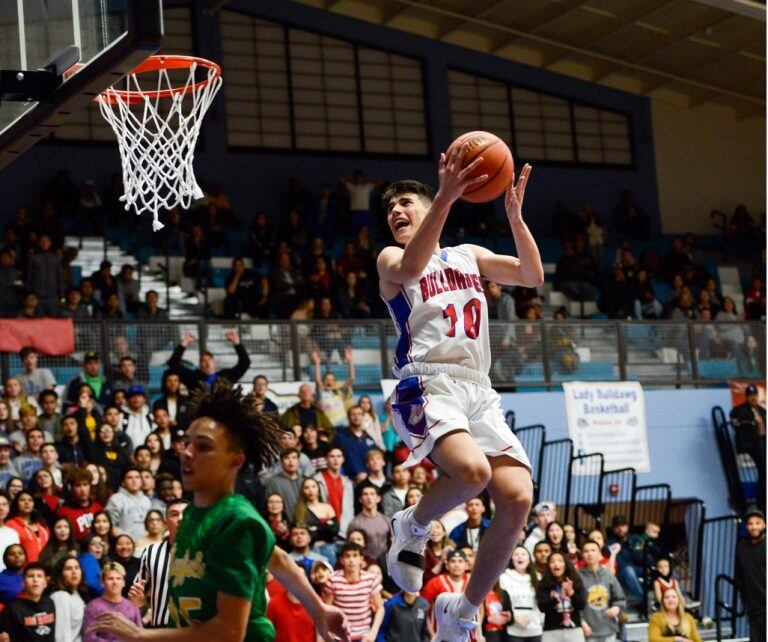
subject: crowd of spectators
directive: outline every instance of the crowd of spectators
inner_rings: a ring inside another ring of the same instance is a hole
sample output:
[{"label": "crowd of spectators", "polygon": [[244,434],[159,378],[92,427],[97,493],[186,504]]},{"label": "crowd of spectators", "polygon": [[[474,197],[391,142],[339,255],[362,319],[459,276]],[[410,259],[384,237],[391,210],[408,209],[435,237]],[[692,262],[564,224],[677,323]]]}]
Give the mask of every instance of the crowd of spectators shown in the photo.
[{"label": "crowd of spectators", "polygon": [[[205,290],[213,282],[212,256],[235,256],[223,284],[226,294],[223,309],[226,318],[382,318],[388,315],[379,295],[375,264],[380,239],[388,238],[385,216],[378,197],[387,182],[368,178],[360,169],[313,194],[293,178],[284,194],[281,217],[257,211],[246,221],[239,221],[221,184],[212,184],[202,202],[189,211],[172,210],[165,215],[166,227],[152,238],[159,253],[183,254],[183,274],[194,280],[196,289]],[[94,274],[76,280],[71,266],[79,250],[65,246],[61,219],[73,220],[78,234],[100,233],[121,223],[126,215],[118,198],[122,187],[117,175],[101,196],[91,180],[78,189],[63,169],[43,192],[39,215],[33,221],[22,207],[4,228],[0,259],[0,316],[71,316],[78,320],[97,318],[165,318],[153,293],[154,302],[140,301],[135,265],[121,265],[116,274],[107,260]],[[720,294],[714,275],[708,273],[693,233],[676,239],[666,257],[652,247],[636,258],[628,241],[618,242],[614,259],[606,264],[603,257],[610,241],[599,217],[586,201],[574,215],[563,201],[557,201],[550,232],[565,244],[555,275],[555,288],[575,301],[595,301],[609,318],[734,320],[736,304]],[[492,240],[504,231],[495,224],[492,208],[461,203],[448,221],[446,236],[453,244],[469,234],[481,234]],[[649,239],[651,220],[627,190],[614,210],[614,229],[626,239]],[[744,294],[742,319],[765,319],[765,250],[754,264],[753,277]],[[729,223],[731,243],[761,236],[749,212],[739,204]],[[537,302],[535,291],[514,288],[515,317],[527,318],[529,307]],[[246,224],[247,242],[234,245],[232,232]],[[658,299],[653,284],[668,284],[668,294]]]},{"label": "crowd of spectators", "polygon": [[[250,358],[235,331],[226,333],[238,359],[233,367],[219,368],[213,355],[202,351],[196,368],[184,363],[183,353],[197,338],[185,334],[168,361],[161,394],[153,400],[138,379],[132,358],[124,357],[117,372],[105,374],[99,353],[85,353],[82,371],[69,382],[57,381],[50,370],[38,367],[35,350],[22,350],[23,371],[7,378],[0,404],[0,605],[0,640],[100,641],[86,632],[89,622],[105,611],[116,611],[144,626],[163,626],[168,617],[165,585],[169,551],[186,504],[180,474],[190,393],[198,386],[215,386],[220,379],[238,381],[250,367]],[[391,408],[378,415],[369,397],[354,394],[355,370],[350,351],[344,351],[348,376],[342,381],[322,368],[323,355],[313,352],[315,383],[300,386],[297,403],[280,411],[263,374],[253,380],[254,401],[262,412],[272,414],[282,427],[280,460],[270,469],[247,471],[238,488],[261,511],[278,544],[303,568],[319,595],[347,612],[354,640],[429,640],[434,624],[430,610],[439,594],[464,588],[493,509],[486,495],[471,499],[436,521],[427,549],[425,580],[421,594],[400,593],[388,576],[386,565],[390,516],[419,501],[438,473],[428,460],[409,470],[403,466],[409,452],[394,428]],[[503,576],[483,604],[481,623],[485,640],[609,639],[619,632],[626,613],[644,609],[646,596],[659,603],[654,626],[695,641],[695,621],[685,612],[696,607],[682,590],[669,557],[659,543],[659,525],[648,523],[643,534],[632,533],[626,517],[614,516],[608,531],[583,532],[559,520],[555,502],[539,502]],[[312,623],[297,600],[273,579],[267,584],[271,599],[268,613],[278,627],[278,640],[315,642]],[[653,586],[643,586],[647,568],[653,570]],[[32,627],[30,612],[38,614]]]},{"label": "crowd of spectators", "polygon": [[[656,248],[647,248],[638,259],[633,252],[629,241],[620,241],[610,264],[604,265],[605,245],[605,231],[587,202],[576,216],[569,212],[563,203],[559,203],[555,221],[570,222],[565,228],[566,233],[561,235],[564,245],[563,253],[557,263],[554,288],[576,301],[596,301],[601,311],[611,318],[628,319],[696,319],[733,321],[739,319],[756,320],[765,319],[765,249],[761,250],[752,270],[751,282],[744,295],[742,316],[737,316],[735,302],[720,293],[715,276],[709,272],[692,232],[673,239],[671,248],[664,257]],[[654,284],[664,284],[668,294],[661,301],[654,290]]]}]

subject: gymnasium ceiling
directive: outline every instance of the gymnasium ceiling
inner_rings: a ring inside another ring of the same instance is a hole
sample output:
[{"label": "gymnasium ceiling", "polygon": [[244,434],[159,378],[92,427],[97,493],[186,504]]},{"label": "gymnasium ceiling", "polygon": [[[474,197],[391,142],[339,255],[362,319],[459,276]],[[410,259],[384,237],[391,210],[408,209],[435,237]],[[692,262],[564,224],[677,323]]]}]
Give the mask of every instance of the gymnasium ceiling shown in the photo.
[{"label": "gymnasium ceiling", "polygon": [[696,108],[706,108],[715,104],[732,109],[738,119],[765,114],[766,46],[766,6],[752,0],[297,0],[314,7],[461,46],[631,92]]}]

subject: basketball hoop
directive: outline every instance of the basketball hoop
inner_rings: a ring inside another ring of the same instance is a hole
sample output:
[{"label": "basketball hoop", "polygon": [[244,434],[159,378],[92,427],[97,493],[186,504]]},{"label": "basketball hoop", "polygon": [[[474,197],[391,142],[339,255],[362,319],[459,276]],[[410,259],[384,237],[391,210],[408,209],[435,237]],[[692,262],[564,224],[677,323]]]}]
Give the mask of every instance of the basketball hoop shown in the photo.
[{"label": "basketball hoop", "polygon": [[[193,169],[194,151],[203,118],[222,83],[221,70],[218,64],[201,58],[173,55],[159,55],[150,57],[126,76],[126,90],[109,88],[96,97],[101,112],[116,134],[120,152],[125,193],[121,198],[127,210],[134,205],[137,215],[147,211],[153,214],[153,230],[158,231],[164,227],[159,220],[159,210],[180,206],[187,209],[193,201],[204,196],[195,178]],[[187,81],[174,84],[168,72],[174,70],[188,70]],[[196,82],[197,69],[207,70],[207,77]],[[151,81],[153,89],[147,88]],[[145,86],[141,86],[140,75]]]}]

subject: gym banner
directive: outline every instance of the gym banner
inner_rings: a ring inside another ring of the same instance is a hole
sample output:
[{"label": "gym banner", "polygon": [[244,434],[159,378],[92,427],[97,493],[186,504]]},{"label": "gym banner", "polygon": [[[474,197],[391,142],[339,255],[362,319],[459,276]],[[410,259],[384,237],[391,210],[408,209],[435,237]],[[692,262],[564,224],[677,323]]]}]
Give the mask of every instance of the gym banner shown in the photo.
[{"label": "gym banner", "polygon": [[[637,382],[571,382],[563,384],[565,395],[569,435],[574,445],[574,454],[588,454],[600,452],[604,455],[605,471],[631,467],[638,472],[650,472],[644,396],[642,386]],[[573,473],[587,475],[596,474],[589,465],[582,470],[577,464],[573,468]]]},{"label": "gym banner", "polygon": [[0,352],[18,353],[23,347],[32,347],[42,355],[63,356],[72,354],[75,349],[74,325],[71,318],[45,318],[41,319],[0,319]]}]

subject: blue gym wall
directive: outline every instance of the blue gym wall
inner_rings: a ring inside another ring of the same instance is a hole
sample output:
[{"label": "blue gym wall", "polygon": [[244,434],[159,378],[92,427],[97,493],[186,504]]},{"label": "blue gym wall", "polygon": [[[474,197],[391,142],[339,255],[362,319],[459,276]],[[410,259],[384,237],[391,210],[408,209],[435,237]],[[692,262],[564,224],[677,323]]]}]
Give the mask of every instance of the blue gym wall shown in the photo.
[{"label": "blue gym wall", "polygon": [[[674,499],[697,497],[705,501],[708,518],[732,513],[728,505],[728,493],[710,417],[712,406],[719,405],[728,412],[731,407],[731,392],[726,388],[678,390],[645,389],[646,419],[651,471],[638,474],[637,483],[641,485],[669,484]],[[563,392],[518,393],[501,393],[502,406],[505,411],[514,410],[516,417],[516,425],[520,427],[535,424],[544,424],[548,441],[569,437]],[[378,394],[373,400],[380,409],[384,399]]]},{"label": "blue gym wall", "polygon": [[[290,177],[297,176],[312,190],[360,166],[372,177],[395,179],[409,176],[435,184],[437,156],[451,141],[447,68],[452,67],[629,114],[633,136],[634,166],[626,169],[565,167],[536,162],[526,200],[527,219],[536,234],[547,233],[555,200],[562,197],[574,211],[584,199],[590,201],[597,212],[609,220],[621,190],[630,188],[636,191],[638,203],[653,217],[656,231],[660,230],[650,105],[649,99],[517,63],[283,0],[232,0],[226,8],[418,58],[424,61],[427,119],[430,128],[431,158],[405,160],[347,155],[329,156],[231,151],[227,149],[225,105],[221,95],[207,118],[195,163],[197,175],[204,181],[222,181],[238,215],[247,219],[256,209],[264,209],[273,216],[280,214],[281,196]],[[116,146],[55,143],[39,144],[0,173],[1,216],[6,219],[16,207],[25,205],[36,211],[35,196],[58,168],[67,167],[78,185],[88,177],[105,187],[110,174],[120,170]],[[196,46],[199,54],[220,61],[219,35],[216,15],[207,15],[197,2],[194,23]],[[169,5],[188,5],[188,2],[165,2]]]}]

